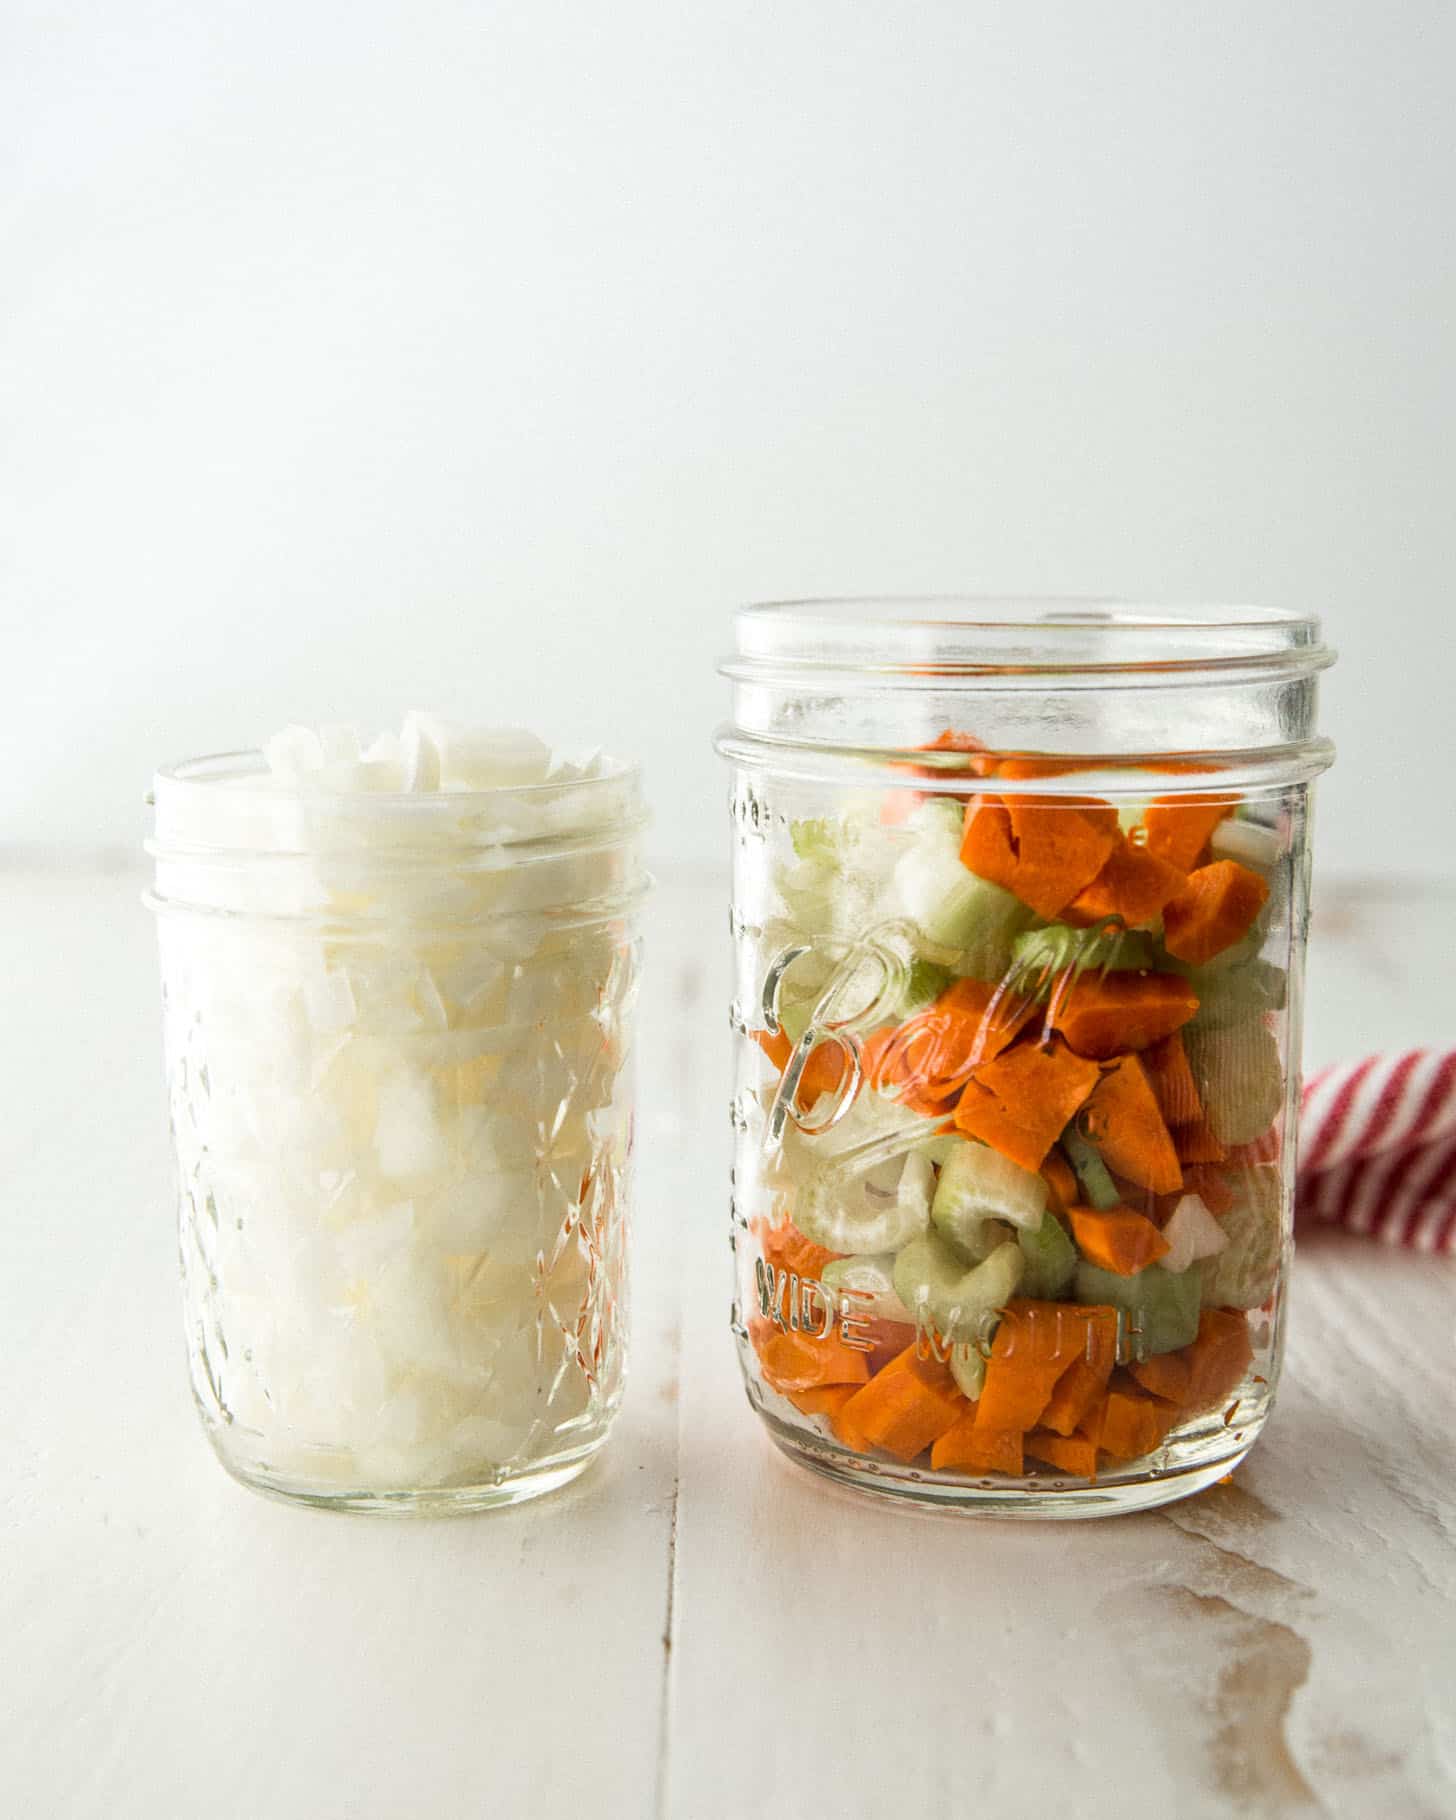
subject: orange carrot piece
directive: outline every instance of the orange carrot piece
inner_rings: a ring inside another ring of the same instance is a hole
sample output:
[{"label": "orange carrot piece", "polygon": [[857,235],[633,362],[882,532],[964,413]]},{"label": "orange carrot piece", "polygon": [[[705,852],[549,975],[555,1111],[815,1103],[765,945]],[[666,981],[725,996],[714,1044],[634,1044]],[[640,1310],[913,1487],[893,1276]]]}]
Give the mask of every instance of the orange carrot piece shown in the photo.
[{"label": "orange carrot piece", "polygon": [[1192,1371],[1189,1361],[1179,1352],[1152,1355],[1128,1367],[1130,1374],[1142,1388],[1151,1394],[1180,1408],[1186,1403],[1192,1385]]},{"label": "orange carrot piece", "polygon": [[1142,1052],[1142,1058],[1165,1122],[1171,1128],[1202,1120],[1203,1108],[1180,1032],[1174,1031]]},{"label": "orange carrot piece", "polygon": [[1118,1374],[1120,1382],[1115,1381],[1109,1393],[1099,1441],[1101,1449],[1119,1460],[1135,1459],[1158,1448],[1179,1414],[1173,1406],[1147,1394],[1132,1380]]},{"label": "orange carrot piece", "polygon": [[1095,1440],[1082,1436],[1043,1428],[1031,1432],[1025,1438],[1025,1451],[1033,1457],[1072,1475],[1095,1481],[1097,1474],[1098,1445]]},{"label": "orange carrot piece", "polygon": [[983,1473],[1000,1472],[1019,1477],[1023,1471],[1022,1436],[1016,1431],[996,1431],[980,1428],[971,1407],[949,1429],[932,1444],[931,1465],[934,1470],[959,1470]]},{"label": "orange carrot piece", "polygon": [[1128,1054],[1118,1058],[1102,1076],[1088,1101],[1084,1121],[1088,1138],[1097,1145],[1109,1169],[1156,1194],[1172,1193],[1183,1186],[1183,1178],[1173,1142],[1142,1064],[1136,1055]]},{"label": "orange carrot piece", "polygon": [[1028,1043],[1018,1044],[974,1071],[954,1112],[957,1127],[982,1140],[1027,1170],[1036,1171],[1068,1122],[1100,1084],[1097,1064],[1076,1056],[1062,1044],[1055,1041],[1045,1049]]},{"label": "orange carrot piece", "polygon": [[872,1087],[892,1094],[911,1108],[934,1116],[959,1092],[974,1069],[999,1055],[1014,1040],[1035,1009],[1034,1005],[977,979],[959,980],[929,1006],[897,1027],[877,1030],[862,1041],[862,1066]]},{"label": "orange carrot piece", "polygon": [[916,1345],[916,1328],[912,1325],[873,1317],[858,1323],[852,1313],[849,1317],[851,1334],[854,1339],[868,1342],[870,1349],[865,1355],[871,1376],[885,1368],[895,1359]]},{"label": "orange carrot piece", "polygon": [[1247,1318],[1242,1312],[1212,1308],[1202,1310],[1197,1337],[1181,1354],[1190,1368],[1191,1380],[1184,1407],[1185,1413],[1195,1413],[1218,1404],[1240,1381],[1252,1360]]},{"label": "orange carrot piece", "polygon": [[858,1385],[846,1383],[813,1387],[806,1390],[786,1393],[788,1400],[803,1413],[810,1415],[826,1415],[833,1417],[857,1391]]},{"label": "orange carrot piece", "polygon": [[1068,1210],[1068,1217],[1078,1249],[1091,1263],[1119,1275],[1131,1276],[1167,1254],[1171,1246],[1152,1221],[1125,1205],[1102,1211],[1085,1206],[1074,1206]]},{"label": "orange carrot piece", "polygon": [[835,1427],[860,1435],[867,1446],[880,1448],[907,1463],[948,1430],[969,1406],[944,1364],[916,1357],[916,1347],[910,1346],[845,1403],[835,1419]]},{"label": "orange carrot piece", "polygon": [[1221,1163],[1225,1160],[1226,1152],[1204,1117],[1200,1116],[1195,1122],[1178,1127],[1173,1134],[1176,1152],[1181,1164]]},{"label": "orange carrot piece", "polygon": [[978,1425],[990,1431],[1025,1432],[1038,1424],[1063,1374],[1077,1360],[1089,1361],[1104,1381],[1111,1370],[1116,1343],[1117,1311],[1109,1307],[1017,1299],[1009,1303],[997,1329],[975,1413]]},{"label": "orange carrot piece", "polygon": [[1110,1356],[1105,1370],[1081,1357],[1064,1370],[1040,1418],[1041,1428],[1062,1436],[1071,1436],[1080,1426],[1101,1398],[1110,1375],[1111,1361]]},{"label": "orange carrot piece", "polygon": [[1169,953],[1190,964],[1200,965],[1239,941],[1248,931],[1268,900],[1269,887],[1262,875],[1232,860],[1220,860],[1191,872],[1183,889],[1168,903],[1164,911],[1164,943]]},{"label": "orange carrot piece", "polygon": [[829,1384],[864,1385],[870,1377],[865,1352],[848,1346],[834,1334],[822,1339],[803,1332],[774,1331],[759,1348],[760,1370],[765,1382],[773,1389],[786,1394]]},{"label": "orange carrot piece", "polygon": [[792,1045],[786,1033],[781,1030],[772,1034],[765,1030],[752,1032],[753,1038],[778,1073],[782,1073],[792,1053]]},{"label": "orange carrot piece", "polygon": [[1116,971],[1102,975],[1086,973],[1058,995],[1054,990],[1049,1014],[1052,1023],[1076,1053],[1105,1061],[1125,1052],[1141,1050],[1169,1036],[1196,1015],[1199,997],[1185,979],[1175,974]]},{"label": "orange carrot piece", "polygon": [[1087,924],[1109,916],[1117,916],[1130,928],[1152,922],[1185,884],[1186,872],[1122,835],[1098,875],[1070,901],[1062,913],[1063,920],[1072,924]]},{"label": "orange carrot piece", "polygon": [[1235,806],[1231,799],[1220,800],[1170,797],[1156,799],[1147,806],[1142,821],[1145,849],[1156,857],[1186,872],[1195,866],[1216,827]]},{"label": "orange carrot piece", "polygon": [[1054,1210],[1061,1212],[1077,1201],[1080,1190],[1075,1174],[1067,1160],[1058,1149],[1054,1148],[1047,1153],[1039,1171],[1047,1184]]},{"label": "orange carrot piece", "polygon": [[759,1239],[762,1258],[776,1271],[796,1275],[805,1280],[816,1280],[827,1265],[841,1255],[817,1244],[805,1237],[791,1221],[784,1221],[779,1225],[762,1232]]},{"label": "orange carrot piece", "polygon": [[968,869],[1012,892],[1041,916],[1053,919],[1099,873],[1119,839],[1117,815],[1111,806],[1090,798],[998,797],[981,795],[968,803],[960,857]]}]

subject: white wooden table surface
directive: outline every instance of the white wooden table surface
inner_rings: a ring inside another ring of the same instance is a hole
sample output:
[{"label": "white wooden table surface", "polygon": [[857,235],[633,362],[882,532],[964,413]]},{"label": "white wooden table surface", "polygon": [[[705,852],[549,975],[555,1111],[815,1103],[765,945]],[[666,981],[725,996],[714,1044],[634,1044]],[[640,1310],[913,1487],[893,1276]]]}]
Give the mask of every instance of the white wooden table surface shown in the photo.
[{"label": "white wooden table surface", "polygon": [[[235,1820],[414,1815],[699,1820],[900,1814],[1116,1816],[1311,1813],[1415,1819],[1456,1813],[1456,1399],[1452,1392],[1456,1267],[1340,1241],[1308,1244],[1298,1264],[1291,1358],[1276,1416],[1236,1482],[1165,1512],[1072,1526],[1001,1523],[883,1508],[793,1469],[762,1437],[744,1402],[727,1331],[725,914],[720,886],[669,883],[654,903],[643,1017],[635,1351],[628,1403],[606,1457],[566,1493],[515,1511],[456,1521],[386,1522],[288,1509],[239,1490],[213,1461],[190,1410],[182,1357],[152,937],[136,872],[0,870],[0,1167],[6,1230],[0,1287],[0,1816]],[[1327,892],[1313,972],[1308,1058],[1456,1034],[1455,895]]]}]

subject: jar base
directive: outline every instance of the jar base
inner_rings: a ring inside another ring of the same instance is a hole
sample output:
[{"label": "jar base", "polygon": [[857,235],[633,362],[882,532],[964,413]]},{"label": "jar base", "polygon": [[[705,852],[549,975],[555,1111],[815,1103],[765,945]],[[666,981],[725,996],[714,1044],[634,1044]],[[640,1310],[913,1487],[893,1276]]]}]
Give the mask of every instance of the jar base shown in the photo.
[{"label": "jar base", "polygon": [[1191,1497],[1228,1476],[1242,1463],[1254,1444],[1252,1435],[1224,1454],[1192,1464],[1144,1469],[1135,1476],[1094,1484],[1053,1473],[1032,1482],[986,1480],[984,1484],[954,1483],[915,1468],[865,1460],[841,1451],[818,1450],[765,1414],[765,1425],[776,1446],[794,1463],[855,1492],[944,1511],[987,1518],[1030,1520],[1076,1520],[1128,1514],[1153,1509]]},{"label": "jar base", "polygon": [[431,1518],[470,1515],[525,1503],[563,1488],[585,1472],[605,1444],[605,1436],[576,1454],[479,1484],[392,1490],[333,1489],[273,1475],[231,1460],[210,1433],[214,1453],[231,1478],[247,1489],[280,1502],[322,1510],[398,1518]]}]

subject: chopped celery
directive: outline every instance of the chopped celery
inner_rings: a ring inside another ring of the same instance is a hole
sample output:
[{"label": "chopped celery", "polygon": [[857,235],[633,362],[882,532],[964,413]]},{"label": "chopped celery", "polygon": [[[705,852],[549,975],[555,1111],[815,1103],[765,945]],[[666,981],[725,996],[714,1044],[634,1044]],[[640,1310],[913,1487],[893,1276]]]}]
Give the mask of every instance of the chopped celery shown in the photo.
[{"label": "chopped celery", "polygon": [[942,1339],[978,1343],[989,1339],[995,1316],[1016,1291],[1025,1269],[1021,1249],[1010,1241],[997,1246],[985,1260],[969,1269],[958,1252],[932,1228],[900,1250],[894,1266],[894,1286],[901,1300],[918,1318],[927,1315]]},{"label": "chopped celery", "polygon": [[1283,1188],[1279,1166],[1266,1164],[1247,1167],[1238,1178],[1239,1199],[1218,1223],[1227,1243],[1220,1252],[1193,1267],[1201,1276],[1203,1305],[1247,1309],[1260,1307],[1273,1292],[1284,1253]]},{"label": "chopped celery", "polygon": [[981,977],[999,977],[1008,962],[1012,937],[1026,924],[1030,914],[1011,893],[974,875],[961,863],[955,842],[920,836],[897,863],[893,883],[900,908],[930,942],[961,955],[971,955],[990,970]]},{"label": "chopped celery", "polygon": [[950,1347],[949,1368],[956,1385],[969,1400],[976,1401],[980,1396],[986,1372],[986,1358],[979,1345],[965,1342],[959,1342]]},{"label": "chopped celery", "polygon": [[1041,1176],[1028,1171],[984,1144],[960,1138],[942,1166],[931,1209],[932,1222],[941,1235],[972,1261],[985,1256],[988,1249],[986,1229],[988,1222],[1006,1221],[1017,1227],[1033,1228],[1039,1224],[1048,1199],[1048,1187]]},{"label": "chopped celery", "polygon": [[936,1122],[906,1111],[872,1092],[861,1092],[845,1115],[828,1130],[812,1136],[789,1124],[769,1176],[774,1187],[788,1193],[792,1220],[812,1241],[844,1254],[871,1254],[895,1250],[928,1227],[932,1170],[923,1146],[937,1135]]},{"label": "chopped celery", "polygon": [[915,1319],[895,1291],[893,1280],[894,1253],[886,1252],[881,1254],[852,1256],[836,1259],[824,1267],[820,1274],[820,1282],[837,1298],[845,1291],[853,1292],[843,1301],[840,1312],[861,1318],[910,1323]]},{"label": "chopped celery", "polygon": [[1219,1030],[1249,1017],[1284,1008],[1288,978],[1283,970],[1258,957],[1256,937],[1253,952],[1228,965],[1222,955],[1203,968],[1180,968],[1200,999],[1192,1027],[1200,1030]]},{"label": "chopped celery", "polygon": [[1157,949],[1151,937],[1141,931],[1129,931],[1110,920],[1079,929],[1065,924],[1052,924],[1022,933],[1013,943],[1014,968],[1020,979],[1043,991],[1069,969],[1075,973],[1091,971],[1131,971],[1147,969],[1155,965]]},{"label": "chopped celery", "polygon": [[1098,1210],[1107,1210],[1118,1205],[1121,1198],[1104,1161],[1097,1148],[1071,1123],[1064,1131],[1060,1142],[1076,1174],[1088,1205]]},{"label": "chopped celery", "polygon": [[1213,860],[1231,860],[1267,875],[1277,867],[1281,856],[1281,842],[1276,830],[1257,822],[1240,818],[1227,817],[1214,830],[1208,842]]},{"label": "chopped celery", "polygon": [[1229,1148],[1251,1143],[1268,1131],[1283,1106],[1286,1082],[1277,1040],[1260,1016],[1252,1016],[1213,1031],[1190,1026],[1184,1030],[1185,1047],[1208,1124],[1221,1144]]},{"label": "chopped celery", "polygon": [[795,854],[802,860],[834,863],[840,837],[839,825],[833,818],[806,818],[790,823],[790,836]]},{"label": "chopped celery", "polygon": [[1056,1216],[1048,1208],[1036,1228],[1023,1228],[1017,1231],[1017,1241],[1022,1251],[1025,1267],[1020,1289],[1023,1295],[1039,1299],[1053,1300],[1063,1295],[1071,1284],[1075,1273],[1077,1258],[1075,1245]]},{"label": "chopped celery", "polygon": [[1177,1350],[1191,1343],[1197,1335],[1203,1285],[1198,1265],[1176,1274],[1152,1265],[1133,1275],[1118,1275],[1082,1260],[1075,1269],[1075,1300],[1086,1305],[1111,1305],[1127,1314],[1126,1354],[1132,1359]]}]

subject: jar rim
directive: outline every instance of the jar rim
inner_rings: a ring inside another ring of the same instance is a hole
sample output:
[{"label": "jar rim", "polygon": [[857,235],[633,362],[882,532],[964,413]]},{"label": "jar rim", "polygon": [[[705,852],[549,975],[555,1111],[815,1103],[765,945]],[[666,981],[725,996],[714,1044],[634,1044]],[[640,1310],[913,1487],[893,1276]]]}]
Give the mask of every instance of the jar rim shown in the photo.
[{"label": "jar rim", "polygon": [[1171,604],[1109,596],[927,594],[850,596],[772,600],[746,604],[736,611],[737,652],[719,666],[726,676],[752,681],[778,669],[797,674],[825,671],[902,674],[907,678],[1050,676],[1188,676],[1254,669],[1303,674],[1328,667],[1336,656],[1322,641],[1319,619],[1312,615],[1247,604]]},{"label": "jar rim", "polygon": [[303,859],[345,851],[387,853],[398,863],[455,866],[463,852],[477,851],[495,865],[512,856],[545,862],[568,852],[630,841],[647,825],[638,763],[604,756],[591,774],[471,789],[410,792],[295,788],[264,783],[271,776],[265,755],[254,747],[179,761],[158,769],[146,800],[156,811],[154,836],[143,845],[153,856]]}]

